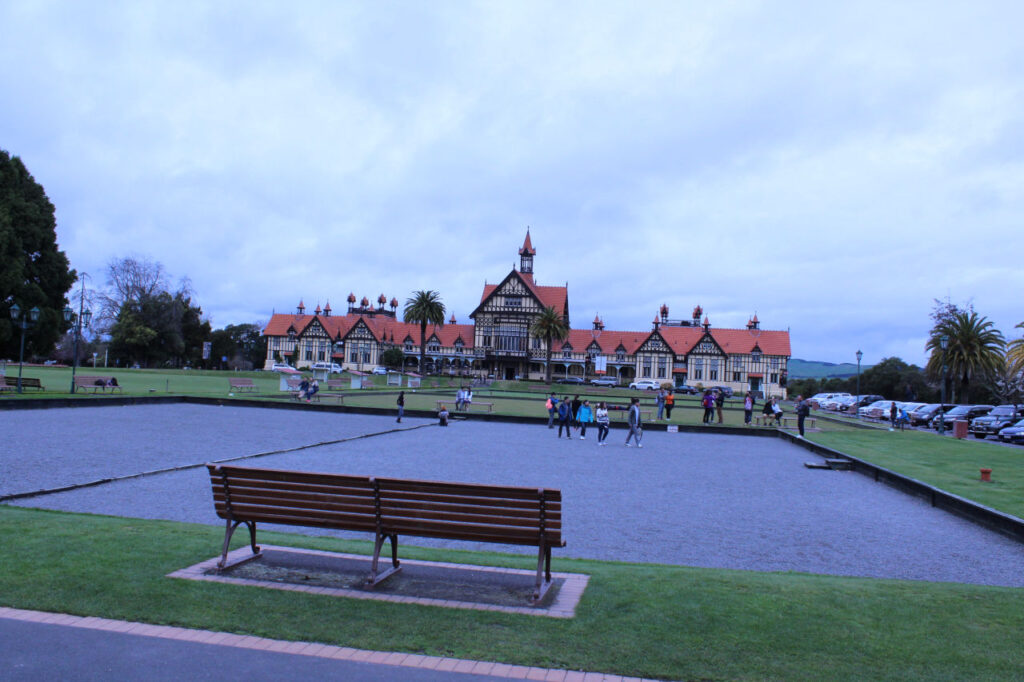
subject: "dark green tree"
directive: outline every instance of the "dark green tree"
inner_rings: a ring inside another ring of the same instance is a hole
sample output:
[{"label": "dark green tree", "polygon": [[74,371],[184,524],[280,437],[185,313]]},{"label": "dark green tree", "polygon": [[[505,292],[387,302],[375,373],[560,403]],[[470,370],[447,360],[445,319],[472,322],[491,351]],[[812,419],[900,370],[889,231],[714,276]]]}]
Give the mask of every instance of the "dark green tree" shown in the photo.
[{"label": "dark green tree", "polygon": [[[950,311],[937,317],[926,344],[926,349],[930,354],[926,368],[930,377],[943,380],[943,367],[947,368],[952,381],[958,381],[960,388],[958,398],[961,402],[968,400],[971,381],[984,381],[998,373],[1004,361],[1005,342],[1002,333],[997,330],[991,321],[969,308]],[[942,338],[946,338],[946,349],[942,348]]]},{"label": "dark green tree", "polygon": [[401,348],[397,347],[391,347],[384,351],[381,356],[382,363],[388,368],[401,369],[404,362],[404,354]]},{"label": "dark green tree", "polygon": [[267,340],[262,334],[262,324],[248,324],[228,325],[222,329],[214,330],[209,337],[212,344],[209,366],[220,366],[224,357],[228,358],[227,365],[233,369],[251,369],[255,367],[261,367],[266,363],[267,345]]},{"label": "dark green tree", "polygon": [[426,330],[429,323],[440,327],[444,324],[445,307],[438,292],[431,290],[414,291],[412,297],[407,299],[404,310],[404,322],[418,324],[420,329],[419,373],[425,372]]},{"label": "dark green tree", "polygon": [[41,310],[38,322],[25,332],[25,357],[48,355],[69,326],[63,319],[62,311],[67,304],[66,295],[76,278],[76,273],[70,269],[67,257],[57,246],[55,210],[41,185],[37,183],[19,158],[10,156],[8,152],[0,149],[0,265],[0,357],[18,357],[21,335],[20,327],[16,327],[10,317],[10,308],[15,302],[26,312],[35,306]]},{"label": "dark green tree", "polygon": [[552,372],[551,361],[554,341],[562,341],[569,335],[569,327],[563,316],[552,307],[548,306],[544,310],[531,325],[530,334],[545,340],[546,354],[545,382],[550,385],[552,378]]}]

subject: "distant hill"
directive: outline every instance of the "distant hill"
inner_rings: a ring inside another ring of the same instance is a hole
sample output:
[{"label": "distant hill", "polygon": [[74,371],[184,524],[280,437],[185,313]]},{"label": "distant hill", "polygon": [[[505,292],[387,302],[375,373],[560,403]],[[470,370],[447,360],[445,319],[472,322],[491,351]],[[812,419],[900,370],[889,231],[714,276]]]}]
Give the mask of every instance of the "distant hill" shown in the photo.
[{"label": "distant hill", "polygon": [[[834,363],[819,361],[813,361],[791,358],[788,363],[788,378],[793,379],[814,378],[818,379],[825,378],[845,378],[857,376],[857,365],[853,363]],[[868,369],[869,365],[861,364],[861,373]]]}]

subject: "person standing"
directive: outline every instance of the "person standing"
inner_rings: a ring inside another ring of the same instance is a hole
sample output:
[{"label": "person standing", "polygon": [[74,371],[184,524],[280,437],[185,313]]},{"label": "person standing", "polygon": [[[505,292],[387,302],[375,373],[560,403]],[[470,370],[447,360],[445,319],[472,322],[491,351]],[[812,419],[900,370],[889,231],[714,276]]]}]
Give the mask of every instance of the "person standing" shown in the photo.
[{"label": "person standing", "polygon": [[557,437],[561,438],[564,427],[566,438],[571,439],[571,408],[568,397],[566,395],[558,405],[559,424]]},{"label": "person standing", "polygon": [[810,414],[810,404],[801,396],[797,397],[796,409],[798,428],[799,433],[798,437],[802,439],[804,436],[804,424],[805,418]]},{"label": "person standing", "polygon": [[744,422],[746,426],[750,426],[754,404],[754,400],[751,393],[748,391],[745,396],[744,401]]},{"label": "person standing", "polygon": [[898,414],[898,409],[895,401],[892,401],[890,407],[890,431],[895,430]]},{"label": "person standing", "polygon": [[704,413],[702,422],[706,425],[711,423],[713,419],[714,407],[714,399],[710,389],[706,389],[702,399],[702,405],[704,409]]},{"label": "person standing", "polygon": [[602,401],[598,405],[596,411],[596,422],[598,430],[598,445],[602,446],[606,445],[605,440],[608,434],[609,430],[610,419],[606,402]]},{"label": "person standing", "polygon": [[665,397],[667,393],[664,388],[660,388],[656,396],[657,417],[655,418],[659,421],[662,420],[664,412],[665,404]]},{"label": "person standing", "polygon": [[548,427],[550,429],[554,428],[554,421],[559,401],[554,392],[552,392],[547,400],[546,405],[549,414]]},{"label": "person standing", "polygon": [[671,413],[674,406],[674,392],[668,390],[665,399],[665,410],[666,420],[671,420]]},{"label": "person standing", "polygon": [[571,421],[574,428],[579,429],[578,413],[582,404],[582,403],[578,394],[574,396],[571,405]]},{"label": "person standing", "polygon": [[577,421],[580,427],[580,440],[585,440],[585,432],[589,423],[593,422],[593,413],[588,400],[583,400],[578,412],[577,413]]},{"label": "person standing", "polygon": [[456,402],[456,411],[460,411],[462,409],[465,396],[465,391],[461,385],[457,391],[455,400]]},{"label": "person standing", "polygon": [[401,423],[404,414],[404,410],[405,400],[404,391],[400,391],[399,395],[396,402],[398,411],[396,422]]},{"label": "person standing", "polygon": [[641,440],[642,438],[642,422],[639,404],[639,398],[633,397],[631,403],[629,410],[628,417],[629,432],[626,439],[625,446],[629,448],[631,439],[635,440],[636,446],[642,448]]},{"label": "person standing", "polygon": [[715,406],[717,413],[717,424],[723,424],[723,409],[725,398],[724,391],[720,390],[716,392],[715,399]]}]

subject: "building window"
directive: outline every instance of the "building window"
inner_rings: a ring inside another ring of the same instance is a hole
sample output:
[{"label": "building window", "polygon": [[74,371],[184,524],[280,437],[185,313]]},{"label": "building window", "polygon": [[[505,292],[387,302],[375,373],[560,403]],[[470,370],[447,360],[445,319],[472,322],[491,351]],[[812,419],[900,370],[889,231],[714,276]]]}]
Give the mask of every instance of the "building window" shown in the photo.
[{"label": "building window", "polygon": [[531,345],[532,349],[537,350],[542,349],[542,339],[539,337],[532,337],[532,341]]},{"label": "building window", "polygon": [[734,371],[732,381],[735,382],[740,382],[741,380],[741,373],[737,371]]},{"label": "building window", "polygon": [[693,375],[692,379],[698,381],[702,380],[702,369],[697,368],[693,370]]},{"label": "building window", "polygon": [[717,381],[718,379],[718,370],[716,369],[710,369],[709,372],[709,381]]},{"label": "building window", "polygon": [[503,324],[498,326],[495,342],[496,350],[507,351],[523,351],[527,350],[527,340],[528,334],[527,330],[524,326],[508,324]]},{"label": "building window", "polygon": [[522,307],[522,298],[519,296],[505,296],[505,305],[508,307],[514,307],[518,308]]},{"label": "building window", "polygon": [[778,382],[778,374],[776,373],[772,373],[769,375],[770,383],[775,384],[779,383]]},{"label": "building window", "polygon": [[572,355],[572,351],[573,350],[569,349],[567,350],[563,350],[562,357],[566,359],[571,359]]},{"label": "building window", "polygon": [[455,353],[459,354],[463,354],[464,345],[461,341],[457,341],[455,344]]},{"label": "building window", "polygon": [[624,362],[625,360],[625,352],[623,351],[617,351],[616,354],[616,361],[619,362]]},{"label": "building window", "polygon": [[485,326],[481,328],[482,337],[481,335],[481,342],[483,347],[487,348],[491,347],[491,326]]},{"label": "building window", "polygon": [[304,342],[303,359],[308,360],[313,360],[313,341],[310,339]]},{"label": "building window", "polygon": [[667,372],[667,359],[663,357],[659,357],[658,360],[657,374],[657,378],[666,378]]},{"label": "building window", "polygon": [[770,366],[772,370],[778,370],[780,366],[780,360],[777,356],[770,359]]},{"label": "building window", "polygon": [[642,365],[641,376],[647,378],[652,377],[652,360],[650,356],[645,356],[642,361]]},{"label": "building window", "polygon": [[434,342],[429,342],[427,348],[427,352],[434,353],[440,353],[440,347],[438,343]]}]

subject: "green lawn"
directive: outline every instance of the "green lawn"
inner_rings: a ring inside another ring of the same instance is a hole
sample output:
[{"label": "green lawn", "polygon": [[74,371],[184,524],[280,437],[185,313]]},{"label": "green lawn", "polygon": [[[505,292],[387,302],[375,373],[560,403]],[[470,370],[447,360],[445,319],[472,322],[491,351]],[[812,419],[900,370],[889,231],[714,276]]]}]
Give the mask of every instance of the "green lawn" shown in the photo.
[{"label": "green lawn", "polygon": [[[372,649],[669,679],[904,680],[1024,679],[1024,654],[1019,641],[1024,628],[1024,590],[948,584],[702,569],[555,558],[555,570],[588,573],[592,578],[573,620],[348,599],[166,578],[164,574],[217,555],[223,533],[219,527],[0,507],[0,542],[5,563],[0,575],[0,603],[6,606],[146,622]],[[531,557],[404,547],[406,557],[531,568]],[[260,541],[290,546],[369,553],[369,543],[266,532]]]},{"label": "green lawn", "polygon": [[[890,432],[886,429],[868,430],[825,431],[808,435],[810,440],[850,455],[1018,517],[1024,518],[1024,450],[1017,447],[1003,447],[996,444],[979,442],[972,439],[960,440],[920,431]],[[991,483],[981,483],[979,470],[984,467],[993,469]]]}]

